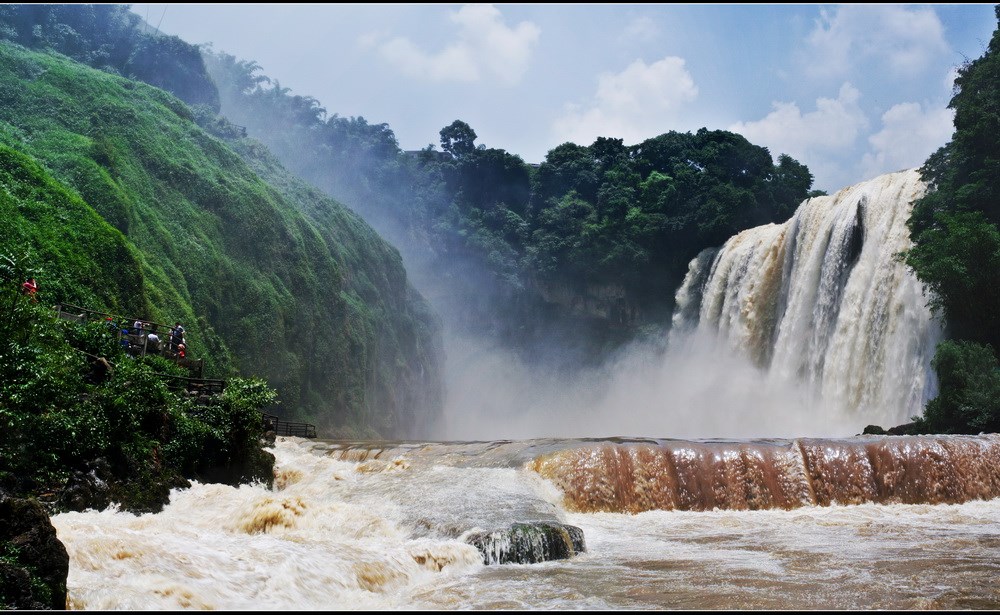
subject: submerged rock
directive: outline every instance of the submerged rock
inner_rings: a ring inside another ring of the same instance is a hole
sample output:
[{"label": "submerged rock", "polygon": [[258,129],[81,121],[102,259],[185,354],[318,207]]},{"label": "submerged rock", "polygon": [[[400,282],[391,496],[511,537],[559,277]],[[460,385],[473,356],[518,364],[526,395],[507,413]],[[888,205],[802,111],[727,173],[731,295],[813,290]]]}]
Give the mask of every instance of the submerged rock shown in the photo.
[{"label": "submerged rock", "polygon": [[569,558],[586,550],[583,532],[579,527],[557,523],[542,522],[515,523],[506,529],[472,533],[464,539],[475,547],[482,553],[485,565],[514,563],[528,564]]}]

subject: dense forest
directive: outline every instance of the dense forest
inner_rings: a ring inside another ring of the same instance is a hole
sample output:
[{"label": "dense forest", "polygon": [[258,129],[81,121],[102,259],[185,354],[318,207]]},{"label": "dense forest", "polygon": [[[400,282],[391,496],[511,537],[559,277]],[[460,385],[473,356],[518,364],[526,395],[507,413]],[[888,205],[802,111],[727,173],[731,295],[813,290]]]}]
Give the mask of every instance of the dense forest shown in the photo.
[{"label": "dense forest", "polygon": [[[940,383],[940,395],[930,402],[917,426],[920,431],[943,433],[1000,432],[1000,365],[997,355],[1000,345],[1000,162],[1000,28],[996,29],[983,56],[960,67],[950,108],[955,110],[955,131],[951,141],[932,155],[920,170],[929,187],[928,194],[916,202],[909,224],[914,244],[905,260],[933,291],[932,304],[946,319],[950,338],[939,346],[934,362]],[[995,11],[1000,22],[1000,5]]]},{"label": "dense forest", "polygon": [[[673,295],[690,261],[701,249],[718,245],[743,228],[785,220],[811,192],[812,176],[806,167],[787,155],[779,155],[776,165],[769,151],[732,132],[702,129],[694,133],[671,132],[628,146],[621,139],[599,138],[590,145],[564,143],[551,150],[540,165],[527,165],[519,156],[478,143],[475,129],[459,119],[439,131],[439,143],[416,152],[403,152],[387,124],[369,124],[364,118],[332,116],[312,97],[295,95],[261,72],[259,64],[205,48],[206,64],[218,87],[223,115],[266,144],[289,169],[355,209],[403,250],[409,269],[426,282],[422,289],[451,323],[526,351],[582,344],[591,348],[584,357],[600,359],[606,350],[647,328],[666,326],[673,307]],[[553,345],[552,332],[563,332]]]}]

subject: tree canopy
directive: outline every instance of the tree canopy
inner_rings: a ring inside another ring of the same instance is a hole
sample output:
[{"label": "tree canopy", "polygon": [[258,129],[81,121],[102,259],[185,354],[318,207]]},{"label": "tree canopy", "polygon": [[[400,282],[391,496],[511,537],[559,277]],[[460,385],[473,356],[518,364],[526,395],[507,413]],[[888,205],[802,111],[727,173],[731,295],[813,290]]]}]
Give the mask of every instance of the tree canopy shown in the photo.
[{"label": "tree canopy", "polygon": [[[940,395],[929,404],[921,427],[928,430],[968,433],[1000,429],[1000,409],[995,402],[1000,373],[997,352],[1000,347],[1000,162],[1000,35],[1000,28],[996,29],[983,56],[962,66],[955,82],[955,93],[948,107],[955,111],[955,130],[951,141],[929,157],[920,171],[929,188],[927,194],[916,202],[909,223],[914,246],[906,255],[906,261],[932,291],[931,306],[946,319],[951,342],[941,345],[934,360],[940,383]],[[1000,5],[995,11],[1000,21]]]},{"label": "tree canopy", "polygon": [[[621,139],[601,137],[588,145],[565,143],[552,148],[540,164],[526,164],[520,156],[478,142],[474,127],[458,118],[439,131],[440,151],[431,146],[419,152],[402,152],[389,126],[360,118],[324,117],[314,100],[291,94],[261,74],[258,64],[204,48],[207,67],[220,88],[223,114],[265,142],[292,171],[353,207],[402,250],[411,268],[432,270],[450,304],[463,304],[463,317],[478,331],[497,329],[505,319],[523,323],[546,309],[555,318],[563,317],[544,305],[551,287],[568,288],[573,294],[608,285],[621,288],[631,316],[620,323],[630,330],[651,322],[667,323],[675,291],[691,259],[706,247],[720,245],[733,234],[748,227],[786,220],[809,193],[813,178],[807,167],[784,153],[774,160],[770,151],[728,131],[702,129],[694,133],[669,132],[630,146]],[[524,338],[532,337],[531,327],[520,327]]]}]

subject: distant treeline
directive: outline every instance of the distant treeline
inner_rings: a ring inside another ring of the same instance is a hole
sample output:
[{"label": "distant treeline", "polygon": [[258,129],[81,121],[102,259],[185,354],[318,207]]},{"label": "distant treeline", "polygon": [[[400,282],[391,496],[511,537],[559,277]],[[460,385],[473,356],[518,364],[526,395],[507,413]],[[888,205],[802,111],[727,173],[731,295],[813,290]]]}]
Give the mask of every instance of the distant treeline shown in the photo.
[{"label": "distant treeline", "polygon": [[667,322],[676,290],[691,259],[705,247],[716,246],[738,231],[764,223],[784,221],[810,193],[813,177],[808,168],[785,154],[774,161],[770,152],[729,131],[701,129],[695,133],[669,132],[628,147],[621,139],[599,138],[589,146],[566,143],[553,148],[539,165],[527,165],[518,155],[477,143],[475,129],[459,119],[439,131],[440,151],[433,144],[418,152],[403,152],[387,124],[370,124],[363,118],[330,116],[314,97],[295,95],[262,73],[259,64],[205,48],[206,66],[218,86],[223,115],[266,144],[288,168],[358,211],[402,249],[411,270],[433,271],[440,290],[470,328],[502,334],[510,342],[512,329],[520,330],[522,341],[536,339],[538,328],[572,316],[565,299],[607,296],[602,325],[633,333],[643,325]]},{"label": "distant treeline", "polygon": [[89,66],[147,83],[171,92],[189,104],[206,104],[218,110],[219,104],[218,93],[214,84],[207,74],[197,46],[185,42],[178,37],[161,35],[130,10],[130,5],[44,4],[5,4],[0,7],[0,39],[11,41],[32,49],[51,49]]}]

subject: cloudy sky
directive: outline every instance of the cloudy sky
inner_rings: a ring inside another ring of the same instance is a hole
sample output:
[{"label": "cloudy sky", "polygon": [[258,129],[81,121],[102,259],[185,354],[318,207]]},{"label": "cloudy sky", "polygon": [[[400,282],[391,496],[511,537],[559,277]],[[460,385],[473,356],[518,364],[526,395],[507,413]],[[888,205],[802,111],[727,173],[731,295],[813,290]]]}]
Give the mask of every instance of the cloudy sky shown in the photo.
[{"label": "cloudy sky", "polygon": [[361,4],[133,4],[134,11],[165,32],[258,63],[265,74],[297,94],[317,98],[330,115],[361,116],[371,123],[388,123],[404,150],[439,143],[438,131],[458,118],[470,124],[479,136],[477,143],[502,148],[530,162],[540,162],[552,147],[567,141],[588,145],[598,136],[620,137],[629,145],[671,130],[729,129],[778,155],[785,152],[809,166],[816,178],[814,187],[831,192],[882,173],[916,166],[952,136],[952,112],[947,109],[956,67],[983,54],[997,22],[992,4],[894,5],[426,4],[385,5]]}]

